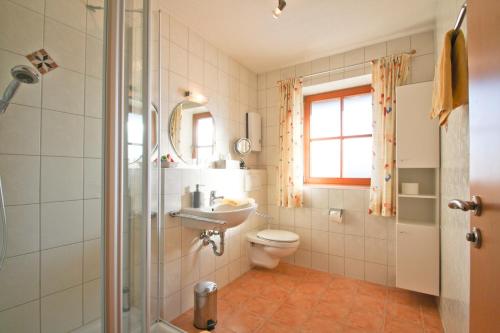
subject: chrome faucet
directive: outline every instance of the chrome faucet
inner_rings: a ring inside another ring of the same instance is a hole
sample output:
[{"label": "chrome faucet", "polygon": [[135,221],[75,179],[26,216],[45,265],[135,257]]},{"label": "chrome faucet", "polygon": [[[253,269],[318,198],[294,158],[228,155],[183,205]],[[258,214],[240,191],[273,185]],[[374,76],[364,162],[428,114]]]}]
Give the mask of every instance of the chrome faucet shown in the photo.
[{"label": "chrome faucet", "polygon": [[209,202],[209,206],[213,206],[215,202],[216,199],[224,199],[224,196],[216,196],[216,191],[211,191],[210,194]]}]

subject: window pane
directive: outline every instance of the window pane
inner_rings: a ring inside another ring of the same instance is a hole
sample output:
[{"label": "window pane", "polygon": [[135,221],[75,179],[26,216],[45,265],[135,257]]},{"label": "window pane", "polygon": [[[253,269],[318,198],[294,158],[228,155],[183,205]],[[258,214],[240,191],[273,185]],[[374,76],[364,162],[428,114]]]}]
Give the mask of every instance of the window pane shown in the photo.
[{"label": "window pane", "polygon": [[197,132],[196,136],[197,140],[196,145],[199,146],[205,145],[203,146],[211,145],[214,139],[213,138],[213,130],[214,132],[213,123],[213,118],[211,117],[205,117],[207,118],[202,118],[198,119],[197,128]]},{"label": "window pane", "polygon": [[340,140],[326,140],[322,141],[312,141],[310,147],[310,176],[315,177],[336,178],[340,177]]},{"label": "window pane", "polygon": [[368,134],[372,133],[372,99],[371,94],[364,94],[344,98],[343,125],[343,135],[346,136],[351,135]]},{"label": "window pane", "polygon": [[333,99],[331,100],[324,100],[311,103],[310,126],[310,138],[316,138],[333,137],[340,136],[340,99]]},{"label": "window pane", "polygon": [[345,139],[343,142],[343,178],[370,178],[371,174],[372,158],[372,137],[362,138]]}]

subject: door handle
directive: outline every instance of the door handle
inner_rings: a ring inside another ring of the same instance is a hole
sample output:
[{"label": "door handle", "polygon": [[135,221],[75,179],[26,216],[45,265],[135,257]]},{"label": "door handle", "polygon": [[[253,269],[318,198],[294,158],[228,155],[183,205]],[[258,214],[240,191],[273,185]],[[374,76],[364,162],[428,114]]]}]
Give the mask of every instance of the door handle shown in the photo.
[{"label": "door handle", "polygon": [[449,201],[448,206],[449,208],[454,209],[458,209],[464,211],[473,211],[475,216],[480,216],[482,211],[482,205],[481,198],[478,196],[473,195],[475,196],[472,196],[472,201],[465,201],[457,199],[452,199],[454,200]]}]

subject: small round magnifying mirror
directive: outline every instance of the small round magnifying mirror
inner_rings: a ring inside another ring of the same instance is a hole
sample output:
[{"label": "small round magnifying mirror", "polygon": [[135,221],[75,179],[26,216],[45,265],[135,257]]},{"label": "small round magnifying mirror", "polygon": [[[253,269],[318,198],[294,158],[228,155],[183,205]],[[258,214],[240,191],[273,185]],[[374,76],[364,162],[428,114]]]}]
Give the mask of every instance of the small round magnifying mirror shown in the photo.
[{"label": "small round magnifying mirror", "polygon": [[237,153],[241,156],[240,163],[240,167],[241,169],[245,169],[247,168],[243,159],[244,156],[248,155],[251,151],[251,141],[247,138],[241,138],[237,139],[234,145],[234,149],[236,153]]}]

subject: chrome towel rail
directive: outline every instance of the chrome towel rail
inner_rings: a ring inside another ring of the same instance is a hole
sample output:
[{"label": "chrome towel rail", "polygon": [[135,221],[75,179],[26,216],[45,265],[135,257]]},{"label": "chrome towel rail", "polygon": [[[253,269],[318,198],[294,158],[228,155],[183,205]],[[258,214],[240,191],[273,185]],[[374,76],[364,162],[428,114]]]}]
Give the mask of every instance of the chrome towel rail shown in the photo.
[{"label": "chrome towel rail", "polygon": [[226,221],[213,219],[197,216],[194,215],[181,213],[180,211],[172,211],[168,213],[170,216],[175,217],[187,218],[189,219],[201,221],[211,223],[222,225],[224,225],[228,223]]}]

